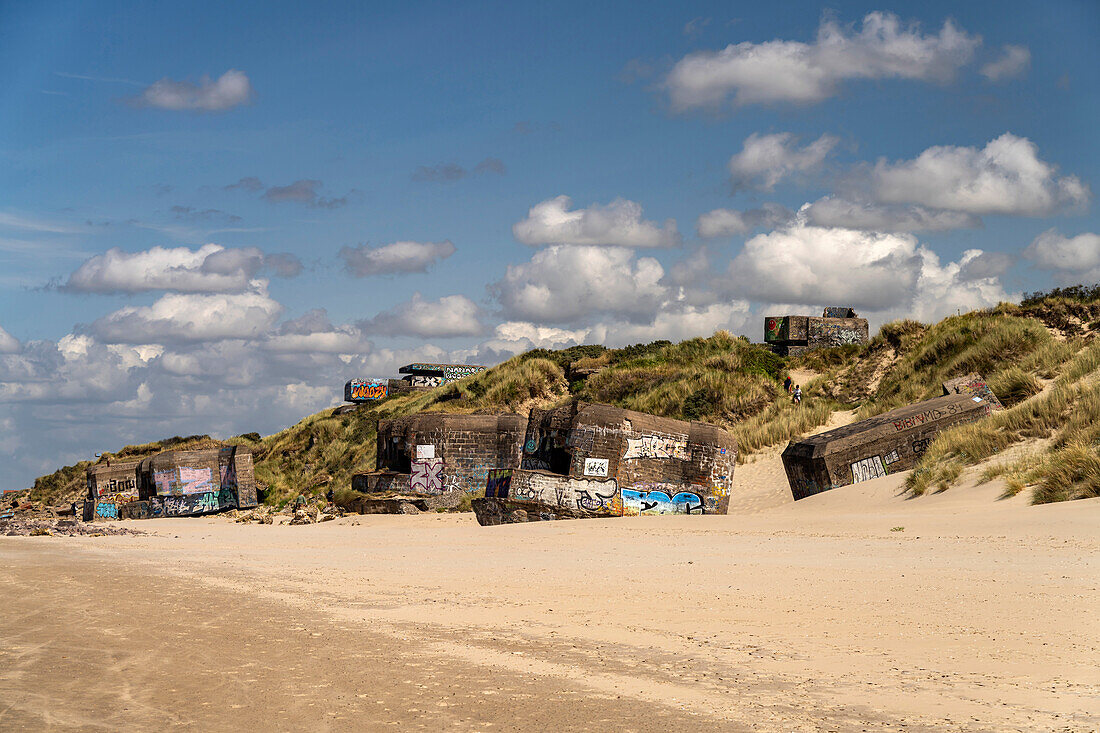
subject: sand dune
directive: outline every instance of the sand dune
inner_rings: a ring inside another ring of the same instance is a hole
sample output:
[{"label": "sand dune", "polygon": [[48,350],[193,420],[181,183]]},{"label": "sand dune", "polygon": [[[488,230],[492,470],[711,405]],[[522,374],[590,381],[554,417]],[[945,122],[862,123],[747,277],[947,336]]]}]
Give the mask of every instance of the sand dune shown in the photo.
[{"label": "sand dune", "polygon": [[238,525],[215,519],[137,522],[148,536],[92,538],[0,538],[0,728],[159,729],[171,724],[199,729],[466,730],[1095,730],[1100,728],[1100,623],[1100,500],[1031,507],[1023,497],[998,501],[1001,487],[964,485],[941,494],[909,499],[900,495],[901,474],[791,502],[776,452],[740,467],[728,517],[656,517],[479,527],[470,515],[368,516],[303,527]]}]

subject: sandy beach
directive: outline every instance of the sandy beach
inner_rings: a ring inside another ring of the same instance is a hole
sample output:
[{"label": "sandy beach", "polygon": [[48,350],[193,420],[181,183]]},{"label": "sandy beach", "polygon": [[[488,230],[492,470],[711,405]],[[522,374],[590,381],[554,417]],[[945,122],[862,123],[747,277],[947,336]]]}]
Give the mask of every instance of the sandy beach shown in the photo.
[{"label": "sandy beach", "polygon": [[308,526],[239,525],[215,518],[128,522],[145,536],[0,538],[0,729],[101,730],[295,730],[555,730],[695,731],[1018,730],[1087,731],[1100,729],[1100,500],[1029,507],[1024,496],[1000,500],[1000,485],[966,486],[912,500],[900,496],[901,475],[841,488],[793,504],[774,453],[739,468],[729,516],[583,520],[480,528],[471,515],[365,516]]}]

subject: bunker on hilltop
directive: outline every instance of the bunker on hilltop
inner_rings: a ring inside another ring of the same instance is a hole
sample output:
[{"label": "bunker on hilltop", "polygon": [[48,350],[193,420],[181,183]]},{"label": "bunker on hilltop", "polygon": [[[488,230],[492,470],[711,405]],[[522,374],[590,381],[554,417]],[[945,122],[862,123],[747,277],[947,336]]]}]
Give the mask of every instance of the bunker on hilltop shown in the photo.
[{"label": "bunker on hilltop", "polygon": [[600,404],[577,402],[552,410],[532,410],[528,420],[520,470],[503,467],[489,475],[484,499],[475,499],[473,505],[480,524],[547,519],[655,514],[706,514],[727,512],[737,451],[736,438],[717,426],[699,422],[687,422]]},{"label": "bunker on hilltop", "polygon": [[816,317],[799,315],[769,316],[764,319],[764,344],[775,353],[782,356],[794,355],[815,349],[868,342],[869,336],[867,319],[859,318],[854,310],[848,307],[825,307],[822,317]]},{"label": "bunker on hilltop", "polygon": [[486,370],[489,367],[478,365],[426,363],[413,363],[399,368],[398,373],[406,375],[402,380],[414,387],[433,387],[448,383]]},{"label": "bunker on hilltop", "polygon": [[974,421],[990,413],[993,405],[988,399],[968,394],[951,394],[902,407],[856,423],[791,442],[781,456],[794,499],[798,500],[826,490],[880,477],[913,467],[937,434],[948,427]]},{"label": "bunker on hilltop", "polygon": [[410,503],[421,509],[455,506],[465,496],[484,487],[490,471],[495,468],[515,468],[519,466],[522,443],[527,420],[519,414],[477,415],[423,413],[409,416],[379,421],[377,433],[377,471],[352,476],[352,489],[368,495],[347,508],[363,512],[396,511],[401,503]]}]

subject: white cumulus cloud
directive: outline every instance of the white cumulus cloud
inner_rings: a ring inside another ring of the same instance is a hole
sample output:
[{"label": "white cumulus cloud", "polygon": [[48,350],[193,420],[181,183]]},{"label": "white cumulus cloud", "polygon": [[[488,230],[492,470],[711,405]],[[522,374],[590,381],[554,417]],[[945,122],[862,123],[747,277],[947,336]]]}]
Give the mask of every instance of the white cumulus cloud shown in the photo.
[{"label": "white cumulus cloud", "polygon": [[21,349],[20,342],[0,325],[0,354],[9,354],[18,353]]},{"label": "white cumulus cloud", "polygon": [[197,84],[189,81],[176,81],[165,77],[146,88],[133,101],[139,105],[171,110],[212,111],[224,111],[247,103],[252,99],[253,91],[250,81],[244,72],[231,69],[215,80],[203,75]]},{"label": "white cumulus cloud", "polygon": [[782,205],[767,202],[761,208],[744,211],[739,211],[723,208],[716,209],[698,216],[696,228],[699,236],[706,239],[746,234],[758,227],[774,227],[788,222],[794,214]]},{"label": "white cumulus cloud", "polygon": [[790,133],[781,133],[762,135],[754,133],[745,140],[741,151],[731,157],[728,166],[734,190],[753,188],[770,192],[781,179],[793,174],[809,172],[819,168],[839,140],[831,135],[824,135],[804,147],[797,147],[797,138]]},{"label": "white cumulus cloud", "polygon": [[415,293],[410,300],[396,305],[359,324],[360,328],[366,333],[395,336],[445,337],[472,336],[481,334],[484,328],[479,319],[480,310],[474,302],[462,295],[445,296],[433,301],[424,299],[420,293]]},{"label": "white cumulus cloud", "polygon": [[562,244],[596,246],[603,245],[644,248],[675,247],[682,242],[674,219],[668,219],[661,225],[642,219],[642,205],[619,198],[606,205],[595,204],[585,209],[570,210],[573,201],[568,196],[562,195],[541,202],[530,209],[527,217],[513,225],[513,234],[519,242],[532,246]]},{"label": "white cumulus cloud", "polygon": [[943,210],[980,214],[1048,215],[1060,209],[1084,204],[1091,197],[1088,187],[1076,176],[1056,176],[1056,166],[1039,159],[1037,145],[1027,139],[1006,132],[983,147],[936,146],[926,149],[917,158],[893,163],[881,159],[870,173],[871,194],[879,201],[886,203],[912,203]]},{"label": "white cumulus cloud", "polygon": [[283,311],[282,306],[268,296],[265,281],[254,281],[252,290],[243,293],[221,294],[194,294],[168,293],[148,306],[126,306],[95,321],[88,330],[104,343],[125,343],[140,344],[258,338],[273,326]]},{"label": "white cumulus cloud", "polygon": [[364,246],[354,247],[343,247],[338,254],[344,261],[347,272],[355,277],[402,273],[425,273],[435,263],[452,255],[457,250],[451,241],[445,240],[440,242],[428,242],[400,241],[377,247]]},{"label": "white cumulus cloud", "polygon": [[587,316],[602,314],[618,314],[632,320],[647,317],[654,312],[659,302],[667,296],[667,288],[660,282],[665,273],[659,262],[651,257],[634,258],[633,250],[619,247],[575,246],[551,246],[536,253],[529,262],[508,266],[503,278],[489,286],[490,291],[500,304],[507,319],[554,324],[570,323]]},{"label": "white cumulus cloud", "polygon": [[1057,272],[1060,279],[1067,282],[1072,279],[1091,282],[1100,280],[1100,234],[1087,232],[1071,237],[1064,236],[1056,229],[1052,228],[1042,233],[1025,249],[1023,256],[1033,262],[1036,267]]},{"label": "white cumulus cloud", "polygon": [[835,227],[886,232],[942,231],[964,228],[974,228],[982,225],[980,218],[967,212],[938,210],[916,205],[906,206],[887,206],[866,202],[857,202],[832,196],[826,196],[803,207],[802,212],[809,224],[824,227]]},{"label": "white cumulus cloud", "polygon": [[865,16],[860,31],[844,27],[833,20],[823,20],[814,42],[775,40],[760,43],[744,42],[730,45],[719,51],[705,51],[689,54],[676,63],[664,82],[673,109],[679,111],[702,107],[717,107],[729,99],[735,105],[786,103],[806,104],[817,103],[836,94],[842,81],[854,79],[907,79],[936,82],[950,82],[958,68],[970,62],[981,37],[969,35],[948,20],[937,34],[923,34],[915,23],[905,24],[895,15],[887,12],[871,12]]},{"label": "white cumulus cloud", "polygon": [[266,256],[257,248],[227,248],[209,242],[196,250],[185,247],[166,248],[157,246],[146,250],[130,253],[116,247],[88,259],[70,275],[63,289],[79,292],[104,293],[135,293],[156,290],[172,290],[182,292],[239,292],[249,289],[252,279],[266,264],[278,274],[290,276],[300,273],[301,265],[294,255],[284,254]]}]

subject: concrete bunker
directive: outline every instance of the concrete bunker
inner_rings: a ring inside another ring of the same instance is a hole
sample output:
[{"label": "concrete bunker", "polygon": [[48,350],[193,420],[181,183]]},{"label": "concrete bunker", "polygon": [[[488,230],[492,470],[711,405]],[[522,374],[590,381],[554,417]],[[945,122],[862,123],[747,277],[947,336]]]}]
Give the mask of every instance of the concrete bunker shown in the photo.
[{"label": "concrete bunker", "polygon": [[455,506],[466,496],[485,487],[490,470],[497,468],[518,468],[527,419],[519,414],[477,415],[422,413],[409,416],[379,421],[377,433],[377,471],[352,476],[352,489],[367,495],[356,499],[345,508],[365,513],[397,512],[403,502],[422,510]]},{"label": "concrete bunker", "polygon": [[876,478],[912,468],[939,432],[952,426],[975,421],[991,413],[994,404],[980,396],[958,393],[935,398],[899,408],[859,422],[791,442],[781,455],[793,497],[797,500],[834,488]]},{"label": "concrete bunker", "polygon": [[226,446],[221,448],[188,451],[180,450],[166,451],[137,462],[93,465],[87,471],[88,492],[83,518],[138,519],[168,516],[185,516],[206,514],[233,508],[250,508],[258,504],[251,450],[241,446]]},{"label": "concrete bunker", "polygon": [[775,353],[782,356],[789,356],[820,348],[866,343],[870,338],[867,319],[859,318],[852,307],[825,307],[821,317],[799,315],[769,316],[764,319],[764,344]]},{"label": "concrete bunker", "polygon": [[519,470],[502,467],[489,475],[484,498],[474,499],[473,507],[480,524],[549,519],[664,514],[724,514],[728,508],[737,451],[736,438],[720,427],[700,422],[689,422],[598,404],[574,402],[557,409],[531,411],[523,444],[523,457]]},{"label": "concrete bunker", "polygon": [[478,365],[430,363],[413,363],[399,368],[398,372],[406,376],[401,379],[413,387],[436,387],[484,371],[489,367]]}]

